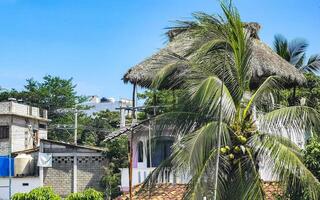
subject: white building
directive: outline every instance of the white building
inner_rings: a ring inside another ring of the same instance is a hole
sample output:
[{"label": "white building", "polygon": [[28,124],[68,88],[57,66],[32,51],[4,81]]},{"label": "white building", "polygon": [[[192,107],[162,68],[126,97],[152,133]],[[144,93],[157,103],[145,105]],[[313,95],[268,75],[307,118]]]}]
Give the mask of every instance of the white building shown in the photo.
[{"label": "white building", "polygon": [[[87,147],[49,140],[47,138],[47,126],[49,121],[47,117],[47,111],[34,107],[10,101],[11,102],[0,102],[0,196],[0,200],[9,200],[9,181],[11,178],[11,195],[20,192],[28,192],[35,188],[43,186],[51,186],[55,192],[64,197],[73,192],[82,191],[89,188],[101,189],[100,183],[101,179],[105,174],[105,168],[107,165],[107,160],[102,149],[91,147]],[[13,176],[10,177],[8,171],[8,157],[10,151],[14,161],[12,166]],[[37,160],[44,160],[45,165],[39,164]]]},{"label": "white building", "polygon": [[47,123],[48,125],[47,111],[39,108],[26,105],[12,101],[8,102],[0,102],[0,155],[8,155],[10,146],[12,152],[25,150],[30,149],[38,145],[40,138],[47,139]]},{"label": "white building", "polygon": [[[146,125],[142,125],[142,126],[135,130],[132,139],[132,150],[133,148],[132,157],[133,162],[132,177],[132,185],[134,186],[142,183],[153,170],[161,164],[161,162],[168,158],[172,152],[171,147],[175,140],[171,130],[165,130],[165,133],[163,135],[159,136],[153,133],[155,127]],[[190,180],[190,176],[182,172],[173,172],[167,171],[158,176],[158,182],[163,183],[171,183],[186,184]],[[129,191],[129,168],[121,168],[121,190],[125,192]],[[151,143],[151,147],[150,147],[149,143]]]},{"label": "white building", "polygon": [[[9,155],[9,152],[14,152],[37,148],[39,145],[41,139],[47,139],[47,126],[49,121],[47,117],[47,111],[39,108],[30,106],[12,101],[6,102],[0,102],[0,156],[5,157]],[[12,177],[12,194],[19,192],[26,192],[40,185],[40,179],[37,177],[26,177],[22,178],[18,177]],[[9,182],[9,176],[0,176],[0,199],[8,199],[9,194],[8,190]],[[1,166],[0,170],[4,170]]]}]

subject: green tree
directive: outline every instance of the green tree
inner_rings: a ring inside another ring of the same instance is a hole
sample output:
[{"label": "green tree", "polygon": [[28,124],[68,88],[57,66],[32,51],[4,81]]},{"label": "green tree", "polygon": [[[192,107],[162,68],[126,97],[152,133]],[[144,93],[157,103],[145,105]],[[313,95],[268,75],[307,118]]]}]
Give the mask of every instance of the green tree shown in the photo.
[{"label": "green tree", "polygon": [[79,144],[83,144],[97,146],[103,146],[106,144],[102,141],[104,141],[105,137],[113,131],[119,128],[120,118],[120,113],[118,112],[112,112],[108,110],[107,110],[96,113],[95,113],[93,117],[83,116],[82,115],[83,120],[79,122]]},{"label": "green tree", "polygon": [[12,200],[61,200],[61,196],[60,198],[57,194],[55,194],[51,187],[40,187],[35,189],[34,189],[28,193],[18,193],[14,195],[13,194]]},{"label": "green tree", "polygon": [[[180,31],[189,31],[191,37],[200,41],[195,45],[194,56],[191,60],[184,59],[177,62],[176,67],[183,65],[188,67],[183,77],[177,76],[176,81],[180,83],[183,78],[182,87],[188,99],[174,112],[165,113],[157,117],[158,122],[164,126],[172,129],[181,139],[174,144],[172,156],[152,173],[148,180],[156,180],[155,176],[168,166],[175,170],[188,173],[192,176],[185,195],[185,199],[202,199],[204,195],[209,199],[213,198],[216,177],[218,181],[217,186],[218,199],[263,199],[264,195],[261,179],[258,170],[259,159],[263,158],[271,167],[274,175],[278,176],[280,183],[284,185],[300,184],[301,188],[308,190],[312,199],[320,199],[320,184],[316,177],[307,169],[303,162],[300,148],[284,136],[284,132],[290,136],[294,135],[303,137],[307,128],[313,127],[320,122],[319,113],[313,108],[301,106],[285,107],[277,109],[270,108],[267,113],[257,113],[254,108],[259,109],[261,104],[268,102],[267,94],[279,92],[282,80],[275,76],[268,77],[255,91],[250,90],[249,84],[252,76],[252,68],[250,64],[251,52],[251,41],[244,30],[238,11],[234,7],[221,4],[225,17],[218,17],[201,13],[195,14],[195,21],[180,22],[173,30]],[[171,70],[175,66],[171,64],[163,69],[154,80],[154,87],[160,84],[167,78],[164,70]],[[215,167],[218,158],[219,163],[218,168]],[[218,120],[221,113],[222,123]],[[221,142],[222,148],[217,148]],[[217,169],[218,176],[214,176]],[[171,76],[171,80],[175,78]]]},{"label": "green tree", "polygon": [[103,177],[103,182],[106,187],[106,192],[107,196],[112,198],[113,199],[122,194],[119,187],[121,179],[121,173],[120,168],[124,168],[128,167],[128,140],[127,136],[123,135],[113,140],[108,142],[105,144],[107,149],[107,156],[109,161],[109,165],[104,178]]},{"label": "green tree", "polygon": [[[63,124],[67,124],[72,125],[74,120],[72,114],[60,113],[57,111],[60,109],[70,108],[74,108],[76,104],[84,101],[86,99],[82,96],[77,96],[75,89],[76,85],[72,83],[72,78],[68,79],[64,79],[59,77],[47,75],[48,76],[44,76],[42,81],[37,81],[33,79],[27,79],[26,84],[24,87],[24,90],[20,91],[13,89],[1,92],[0,95],[0,101],[5,101],[11,97],[22,100],[26,103],[33,106],[48,110],[48,117],[51,121],[49,125]],[[53,139],[67,141],[72,141],[72,131],[66,132],[65,130],[57,129],[51,129],[48,138]],[[85,121],[86,116],[80,114],[79,121]]]},{"label": "green tree", "polygon": [[306,165],[315,176],[319,179],[320,179],[320,141],[318,137],[316,137],[310,139],[307,144],[304,151],[304,161]]},{"label": "green tree", "polygon": [[179,89],[174,91],[170,90],[147,90],[142,93],[138,93],[138,99],[143,100],[144,100],[144,108],[143,112],[138,115],[139,119],[146,119],[148,115],[151,116],[157,115],[163,113],[171,111],[174,107],[179,96],[181,96]]},{"label": "green tree", "polygon": [[[284,37],[281,35],[276,35],[274,41],[274,48],[275,52],[298,69],[304,72],[307,72],[315,74],[319,74],[320,70],[320,56],[319,54],[315,54],[311,56],[307,61],[306,56],[306,52],[308,45],[309,44],[305,41],[307,40],[297,38],[291,41],[289,41]],[[287,99],[290,105],[295,105],[299,104],[299,98],[296,97],[296,86],[293,88],[291,96]]]},{"label": "green tree", "polygon": [[103,197],[103,193],[102,193],[90,188],[91,189],[87,189],[82,192],[72,193],[71,194],[67,196],[66,200],[101,200],[105,199]]}]

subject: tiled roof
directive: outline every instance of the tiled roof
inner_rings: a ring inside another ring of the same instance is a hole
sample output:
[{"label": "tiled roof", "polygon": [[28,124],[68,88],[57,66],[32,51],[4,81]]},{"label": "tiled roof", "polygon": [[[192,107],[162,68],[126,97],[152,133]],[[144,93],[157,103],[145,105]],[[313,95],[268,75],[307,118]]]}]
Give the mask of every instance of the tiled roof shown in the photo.
[{"label": "tiled roof", "polygon": [[[186,185],[184,184],[156,184],[151,190],[150,192],[146,191],[139,191],[140,187],[140,185],[136,186],[134,190],[133,200],[181,200],[186,189]],[[126,194],[122,196],[117,198],[117,200],[124,200],[129,199],[129,196],[130,195]]]},{"label": "tiled roof", "polygon": [[[134,190],[133,200],[182,200],[184,192],[186,191],[186,185],[184,184],[157,184],[150,192],[146,191],[139,191],[140,187],[140,185],[136,186]],[[264,182],[263,187],[266,196],[266,200],[276,200],[275,196],[277,195],[281,195],[282,193],[281,188],[279,184],[275,182]],[[129,195],[128,194],[124,194],[123,196],[117,198],[116,200],[125,200],[129,199]]]}]

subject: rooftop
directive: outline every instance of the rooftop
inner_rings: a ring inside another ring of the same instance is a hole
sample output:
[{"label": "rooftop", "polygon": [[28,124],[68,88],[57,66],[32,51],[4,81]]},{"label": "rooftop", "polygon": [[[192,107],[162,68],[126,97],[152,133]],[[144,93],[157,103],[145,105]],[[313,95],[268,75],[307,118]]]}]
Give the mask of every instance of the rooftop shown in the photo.
[{"label": "rooftop", "polygon": [[[152,191],[147,191],[143,190],[139,191],[141,187],[141,185],[136,186],[134,190],[133,200],[182,200],[187,187],[187,185],[183,184],[156,184]],[[275,196],[280,194],[281,195],[282,193],[279,184],[275,182],[264,182],[263,184],[263,188],[265,192],[266,198],[264,199],[269,200],[276,200]],[[122,196],[117,198],[117,200],[125,200],[129,199],[129,194],[125,194]]]},{"label": "rooftop", "polygon": [[22,117],[26,118],[30,118],[39,120],[44,121],[48,121],[47,110],[42,109],[40,108],[27,105],[19,103],[12,101],[8,101],[10,102],[0,102],[0,115],[13,115]]}]

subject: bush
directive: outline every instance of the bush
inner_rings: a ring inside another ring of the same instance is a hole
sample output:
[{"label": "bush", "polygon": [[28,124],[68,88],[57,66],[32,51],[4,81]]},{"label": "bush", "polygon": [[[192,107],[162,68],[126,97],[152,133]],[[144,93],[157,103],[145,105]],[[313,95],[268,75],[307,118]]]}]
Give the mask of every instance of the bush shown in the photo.
[{"label": "bush", "polygon": [[28,193],[18,193],[14,195],[13,194],[12,200],[61,200],[61,196],[60,198],[57,194],[55,194],[51,187],[40,187],[35,189],[34,189]]},{"label": "bush", "polygon": [[319,181],[320,179],[320,139],[316,137],[314,137],[309,140],[307,145],[306,146],[304,154],[304,160],[305,164],[310,171],[316,176]]},{"label": "bush", "polygon": [[88,189],[82,192],[74,193],[73,193],[67,196],[66,200],[103,200],[103,193],[97,191],[93,189]]}]

